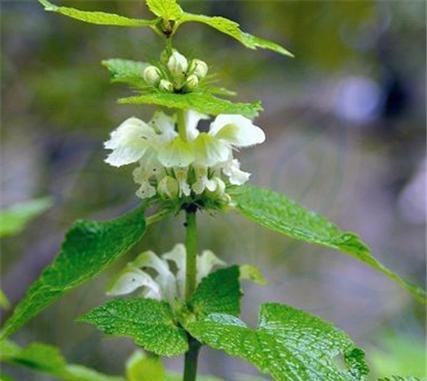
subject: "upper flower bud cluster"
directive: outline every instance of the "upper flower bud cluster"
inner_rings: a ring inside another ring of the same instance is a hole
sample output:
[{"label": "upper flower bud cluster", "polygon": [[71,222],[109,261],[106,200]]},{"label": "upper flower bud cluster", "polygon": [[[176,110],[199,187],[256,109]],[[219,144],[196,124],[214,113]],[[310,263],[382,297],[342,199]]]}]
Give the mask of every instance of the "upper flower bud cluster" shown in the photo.
[{"label": "upper flower bud cluster", "polygon": [[160,90],[166,92],[183,91],[181,90],[191,91],[198,87],[200,82],[208,74],[208,65],[203,61],[198,59],[194,59],[189,62],[187,58],[176,50],[173,50],[171,54],[166,59],[166,66],[163,68],[152,65],[146,67],[143,73],[143,77],[146,83],[156,87]]},{"label": "upper flower bud cluster", "polygon": [[240,170],[240,162],[233,157],[233,150],[250,146],[261,143],[265,140],[264,132],[249,119],[239,115],[219,114],[210,125],[208,132],[200,132],[197,127],[201,119],[210,119],[207,115],[190,110],[184,113],[185,131],[185,136],[180,135],[176,129],[177,116],[157,112],[148,124],[138,118],[129,118],[113,131],[109,140],[105,143],[105,147],[112,150],[105,162],[117,167],[128,164],[138,162],[140,166],[133,171],[135,182],[140,185],[137,196],[144,199],[152,198],[157,195],[167,199],[178,199],[187,197],[203,195],[227,202],[229,199],[226,190],[227,185],[241,185],[249,179],[250,174]]}]

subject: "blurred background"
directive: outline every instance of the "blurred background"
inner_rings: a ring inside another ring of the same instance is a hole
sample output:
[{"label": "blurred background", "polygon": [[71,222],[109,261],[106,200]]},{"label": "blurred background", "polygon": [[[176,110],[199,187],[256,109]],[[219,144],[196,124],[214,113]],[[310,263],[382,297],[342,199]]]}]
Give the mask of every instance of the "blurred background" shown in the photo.
[{"label": "blurred background", "polygon": [[[240,154],[243,169],[253,173],[252,182],[279,191],[337,222],[345,229],[358,232],[381,261],[407,279],[422,286],[425,279],[426,178],[425,133],[425,78],[426,34],[425,1],[189,1],[182,4],[189,11],[220,15],[239,21],[245,31],[280,42],[297,56],[293,60],[272,53],[248,50],[227,37],[201,24],[185,24],[174,41],[181,53],[197,56],[210,64],[224,86],[239,91],[239,101],[263,100],[265,111],[257,121],[267,133],[267,143]],[[2,287],[14,305],[57,252],[67,227],[79,217],[104,219],[114,217],[138,204],[130,168],[116,169],[105,164],[103,144],[112,129],[132,115],[148,120],[154,109],[148,106],[118,106],[114,99],[129,93],[125,86],[109,84],[109,75],[99,62],[106,58],[125,58],[145,61],[159,56],[163,42],[149,30],[94,26],[43,11],[37,1],[1,1],[2,82],[1,167],[1,207],[43,196],[51,196],[55,204],[17,236],[1,240]],[[211,249],[229,263],[242,262],[258,266],[270,282],[267,287],[245,286],[244,319],[255,325],[259,305],[266,299],[294,305],[332,321],[351,334],[356,343],[367,350],[373,377],[394,374],[425,376],[425,309],[390,280],[349,257],[333,251],[296,242],[267,231],[235,215],[202,215],[199,247]],[[36,340],[60,346],[69,361],[83,364],[111,374],[122,374],[126,357],[134,350],[130,339],[105,339],[93,327],[73,321],[76,317],[105,300],[105,288],[112,274],[141,249],[150,248],[161,254],[183,239],[182,224],[169,220],[151,228],[139,246],[107,273],[73,292],[41,314],[14,337],[22,345]],[[233,380],[238,373],[258,374],[253,368],[213,350],[202,349],[201,371]],[[133,17],[150,17],[142,1],[64,1],[63,4],[87,10],[106,10]],[[13,367],[7,372],[21,380],[52,380],[46,376]],[[169,368],[180,370],[182,358],[168,360]],[[4,319],[11,312],[2,310]]]}]

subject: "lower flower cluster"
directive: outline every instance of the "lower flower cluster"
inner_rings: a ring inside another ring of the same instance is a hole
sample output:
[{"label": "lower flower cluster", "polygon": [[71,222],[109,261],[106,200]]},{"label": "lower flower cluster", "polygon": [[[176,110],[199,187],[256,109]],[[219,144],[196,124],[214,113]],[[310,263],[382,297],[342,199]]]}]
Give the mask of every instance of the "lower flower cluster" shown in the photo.
[{"label": "lower flower cluster", "polygon": [[[112,296],[125,295],[140,290],[143,297],[159,300],[165,300],[173,307],[177,301],[183,301],[185,296],[186,258],[186,247],[182,244],[176,244],[172,250],[164,254],[160,257],[150,250],[142,253],[133,261],[127,264],[125,268],[120,272],[114,280],[107,293]],[[217,266],[223,266],[226,264],[221,260],[211,251],[206,250],[197,256],[197,284],[210,273]],[[174,264],[175,271],[173,268],[172,264]]]},{"label": "lower flower cluster", "polygon": [[197,127],[200,121],[210,117],[195,111],[191,110],[184,113],[184,131],[178,131],[176,115],[168,115],[162,112],[156,112],[151,120],[147,123],[134,117],[128,119],[112,132],[110,139],[105,143],[105,148],[112,150],[105,162],[117,167],[137,162],[139,166],[133,172],[134,180],[140,186],[136,193],[141,199],[148,199],[157,196],[167,199],[174,199],[202,195],[218,198],[224,201],[230,200],[226,192],[227,185],[243,185],[249,178],[250,174],[241,170],[239,161],[233,157],[233,150],[261,143],[265,140],[265,135],[261,128],[254,125],[251,120],[239,115],[230,115],[226,114],[218,115],[211,124],[207,132],[201,132]]}]

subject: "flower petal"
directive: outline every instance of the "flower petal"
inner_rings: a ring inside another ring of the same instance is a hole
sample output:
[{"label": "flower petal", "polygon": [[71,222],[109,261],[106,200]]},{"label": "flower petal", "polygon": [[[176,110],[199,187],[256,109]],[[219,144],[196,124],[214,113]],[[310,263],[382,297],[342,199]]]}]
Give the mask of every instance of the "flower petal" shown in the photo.
[{"label": "flower petal", "polygon": [[160,289],[157,283],[152,279],[150,275],[141,270],[130,265],[128,265],[118,276],[113,282],[111,286],[107,292],[107,295],[114,296],[123,295],[128,294],[133,292],[137,289],[141,287],[146,287],[151,290],[160,297]]},{"label": "flower petal", "polygon": [[179,297],[183,298],[185,294],[185,287],[186,265],[186,247],[182,244],[176,244],[173,249],[169,252],[162,255],[162,258],[169,260],[174,262],[177,268],[176,276],[178,287],[179,293]]},{"label": "flower petal", "polygon": [[197,257],[197,284],[205,277],[210,274],[210,273],[215,266],[224,266],[227,264],[218,258],[213,252],[209,250],[204,250],[202,254]]},{"label": "flower petal", "polygon": [[231,147],[227,144],[223,142],[215,137],[203,132],[204,133],[200,133],[193,143],[193,147],[195,159],[195,165],[200,166],[210,167],[225,161],[230,157],[231,153]]},{"label": "flower petal", "polygon": [[162,140],[169,141],[175,138],[178,134],[175,129],[176,119],[176,115],[170,116],[160,111],[156,111],[149,123],[158,131],[161,136]]},{"label": "flower petal", "polygon": [[217,186],[217,182],[208,178],[208,169],[205,167],[198,167],[194,168],[196,179],[196,181],[192,184],[192,188],[195,194],[202,194],[205,190],[206,189],[212,192],[216,190]]},{"label": "flower petal", "polygon": [[199,131],[197,128],[198,124],[200,120],[205,120],[209,119],[209,115],[203,114],[193,110],[189,110],[185,112],[185,121],[187,136],[188,141],[193,141],[199,135]]},{"label": "flower petal", "polygon": [[109,164],[117,167],[136,162],[142,157],[149,146],[149,141],[155,135],[153,129],[142,120],[132,117],[123,122],[117,129],[112,132],[109,140],[104,143],[105,148],[114,150],[105,160]]},{"label": "flower petal", "polygon": [[158,158],[162,165],[166,167],[185,167],[191,164],[194,160],[194,156],[193,152],[189,143],[181,139],[181,137],[176,137],[171,141],[163,145],[159,148],[158,154]]},{"label": "flower petal", "polygon": [[229,180],[231,184],[236,185],[241,185],[247,182],[251,174],[240,170],[240,163],[237,159],[233,159],[228,161],[222,166],[222,170],[225,175],[229,177]]},{"label": "flower petal", "polygon": [[261,128],[253,124],[251,120],[240,115],[222,114],[217,116],[211,125],[210,128],[209,134],[227,142],[237,147],[246,147],[265,142],[265,134]]}]

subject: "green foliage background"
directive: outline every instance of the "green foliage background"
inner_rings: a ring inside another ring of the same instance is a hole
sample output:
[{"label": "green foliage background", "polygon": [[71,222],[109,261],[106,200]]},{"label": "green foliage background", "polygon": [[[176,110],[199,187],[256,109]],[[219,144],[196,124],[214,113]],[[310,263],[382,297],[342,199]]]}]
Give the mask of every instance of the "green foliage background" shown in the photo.
[{"label": "green foliage background", "polygon": [[[347,229],[359,232],[378,258],[406,278],[421,285],[425,279],[423,201],[405,194],[424,172],[425,134],[424,101],[425,27],[424,2],[324,1],[196,1],[184,4],[189,11],[221,15],[238,20],[247,31],[285,44],[297,57],[291,60],[266,52],[253,52],[202,25],[183,25],[175,43],[185,54],[207,60],[220,75],[221,85],[238,90],[242,101],[263,100],[265,109],[258,122],[266,129],[268,142],[242,158],[243,167],[253,171],[253,182],[282,192],[329,217]],[[149,118],[153,108],[137,105],[115,105],[116,98],[126,95],[125,87],[112,86],[100,60],[112,57],[146,60],[156,59],[163,45],[150,31],[91,26],[45,12],[35,1],[2,1],[2,151],[1,206],[46,195],[53,196],[54,204],[50,211],[28,226],[18,239],[2,239],[2,288],[14,303],[57,251],[64,231],[77,217],[109,218],[137,204],[130,169],[116,170],[104,164],[102,142],[113,128],[130,115]],[[391,282],[363,265],[328,250],[293,242],[233,216],[214,218],[206,214],[201,221],[201,248],[210,248],[229,262],[253,263],[262,269],[270,283],[268,287],[248,286],[243,313],[254,327],[260,302],[268,299],[298,306],[330,320],[350,333],[359,345],[372,350],[372,367],[377,376],[387,376],[392,363],[398,374],[424,375],[424,309]],[[110,273],[74,292],[42,314],[16,336],[20,343],[38,340],[61,346],[68,360],[114,374],[123,373],[123,362],[132,349],[131,340],[101,341],[101,334],[73,319],[102,301]],[[149,247],[164,252],[183,237],[183,229],[167,221],[149,231],[144,242],[132,252]],[[91,10],[101,9],[135,17],[148,15],[142,1],[68,1],[63,4]],[[254,371],[242,363],[206,349],[202,372],[231,377],[235,372]],[[377,93],[378,103],[368,118],[361,118],[367,107],[360,99],[371,99]],[[403,342],[412,344],[413,356],[395,350]],[[25,379],[30,374],[15,368],[10,373]],[[33,380],[50,380],[45,376],[31,374]],[[347,109],[349,104],[362,104],[357,111]],[[176,369],[181,363],[171,359],[169,366]]]}]

